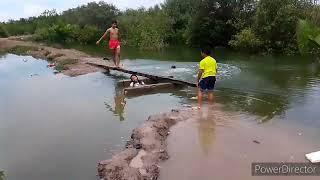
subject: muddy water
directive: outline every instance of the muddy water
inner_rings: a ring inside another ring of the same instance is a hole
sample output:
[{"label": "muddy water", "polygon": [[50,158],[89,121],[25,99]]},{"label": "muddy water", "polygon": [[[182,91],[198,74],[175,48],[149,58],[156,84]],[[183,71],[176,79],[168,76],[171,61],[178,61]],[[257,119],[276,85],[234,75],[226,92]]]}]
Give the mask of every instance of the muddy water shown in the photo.
[{"label": "muddy water", "polygon": [[[41,180],[74,179],[81,180],[96,179],[96,166],[98,161],[110,158],[112,154],[123,148],[126,140],[130,135],[132,130],[145,120],[152,114],[170,111],[173,107],[179,107],[183,103],[181,98],[168,93],[126,98],[122,96],[115,84],[119,79],[127,77],[115,76],[107,76],[101,73],[90,74],[73,78],[66,77],[60,74],[55,75],[52,69],[47,68],[48,62],[41,60],[37,60],[31,57],[23,57],[9,54],[0,57],[0,170],[3,170],[8,180]],[[152,103],[152,106],[146,105]]]},{"label": "muddy water", "polygon": [[[0,168],[10,180],[67,179],[96,179],[96,162],[110,158],[112,154],[123,148],[132,130],[145,120],[149,115],[167,111],[173,108],[195,103],[195,89],[191,88],[133,97],[124,97],[116,82],[121,79],[128,79],[122,74],[114,73],[110,76],[98,73],[72,78],[54,74],[52,70],[47,68],[47,62],[29,57],[22,57],[8,54],[0,58]],[[254,160],[266,161],[282,159],[294,161],[304,161],[303,153],[319,150],[318,140],[320,136],[320,114],[318,110],[320,105],[320,92],[319,85],[320,69],[318,63],[309,58],[293,57],[257,57],[220,51],[215,55],[219,63],[219,74],[215,98],[217,103],[222,104],[214,114],[204,112],[204,118],[180,124],[176,127],[169,139],[169,148],[171,159],[162,166],[162,179],[183,179],[178,176],[185,173],[192,179],[212,179],[212,172],[216,172],[217,177],[231,179],[235,177],[230,173],[226,175],[220,168],[227,168],[226,162],[236,164],[236,174],[243,179],[249,179],[247,172],[251,173],[247,166]],[[125,67],[151,73],[163,75],[194,82],[198,58],[198,52],[186,49],[174,50],[157,53],[130,51],[124,52],[123,58],[131,59],[122,61]],[[191,171],[189,167],[194,165],[198,172]],[[169,69],[173,65],[177,65],[177,69]],[[253,143],[254,139],[260,142],[260,144]]]},{"label": "muddy water", "polygon": [[200,179],[204,180],[219,179],[226,179],[230,180],[243,179],[249,180],[262,179],[311,179],[318,179],[318,177],[255,177],[251,176],[251,163],[256,162],[307,162],[304,157],[304,154],[319,148],[319,144],[303,135],[301,130],[283,127],[279,128],[268,125],[263,126],[255,124],[253,120],[242,114],[222,111],[219,107],[210,108],[206,107],[199,113],[199,118],[180,123],[172,128],[172,132],[168,140],[168,150],[170,155],[170,159],[162,164],[160,180],[171,180],[180,179],[189,180]]},{"label": "muddy water", "polygon": [[318,108],[320,104],[320,69],[319,62],[313,58],[289,57],[257,57],[223,53],[217,55],[222,62],[239,68],[240,72],[232,74],[231,78],[220,79],[217,84],[216,101],[222,105],[199,113],[199,119],[179,124],[174,127],[168,140],[170,159],[161,165],[161,180],[169,180],[182,179],[187,180],[200,179],[204,180],[219,179],[318,179],[318,177],[251,177],[251,162],[306,162],[304,154],[320,150],[319,138],[320,116]]}]

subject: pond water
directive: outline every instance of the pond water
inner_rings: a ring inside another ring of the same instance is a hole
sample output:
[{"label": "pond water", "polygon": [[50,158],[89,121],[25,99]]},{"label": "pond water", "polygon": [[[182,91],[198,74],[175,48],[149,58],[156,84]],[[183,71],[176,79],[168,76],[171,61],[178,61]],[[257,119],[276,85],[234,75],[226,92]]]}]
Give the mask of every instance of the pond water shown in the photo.
[{"label": "pond water", "polygon": [[[196,95],[194,88],[186,88],[178,90],[133,97],[124,97],[117,85],[117,81],[129,78],[121,73],[114,73],[107,75],[100,73],[95,73],[72,78],[58,74],[54,74],[52,69],[47,68],[48,62],[29,57],[5,54],[0,59],[0,170],[4,170],[8,180],[77,179],[96,179],[96,165],[98,161],[110,158],[112,154],[122,149],[133,128],[146,120],[149,115],[169,111],[173,108],[195,103],[193,99]],[[215,56],[219,63],[219,75],[215,96],[218,103],[223,105],[223,110],[237,112],[253,119],[260,126],[284,127],[298,130],[303,133],[303,137],[316,143],[320,134],[317,130],[320,126],[320,114],[318,110],[320,103],[320,65],[311,58],[291,57],[261,57],[225,52],[221,50]],[[199,57],[197,50],[187,50],[175,49],[170,51],[145,53],[134,50],[124,50],[123,63],[125,67],[151,73],[172,76],[176,78],[194,82]],[[176,65],[178,69],[170,69],[171,65]],[[102,51],[96,55],[101,55]]]}]

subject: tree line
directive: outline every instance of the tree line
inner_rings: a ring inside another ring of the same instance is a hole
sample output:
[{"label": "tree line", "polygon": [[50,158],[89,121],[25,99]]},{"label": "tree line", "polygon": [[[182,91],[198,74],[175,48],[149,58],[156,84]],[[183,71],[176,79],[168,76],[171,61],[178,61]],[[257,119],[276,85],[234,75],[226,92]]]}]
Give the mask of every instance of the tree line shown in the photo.
[{"label": "tree line", "polygon": [[165,2],[150,8],[130,9],[121,11],[113,5],[102,1],[98,3],[94,2],[58,13],[54,10],[48,10],[37,17],[24,18],[0,24],[0,36],[4,37],[12,35],[33,34],[33,40],[66,43],[78,42],[82,44],[94,43],[107,27],[111,24],[112,20],[118,20],[122,36],[122,40],[125,45],[148,49],[159,49],[172,45],[185,45],[193,47],[197,47],[206,45],[227,47],[240,51],[255,53],[306,54],[319,52],[320,36],[320,6],[318,0],[166,0]]}]

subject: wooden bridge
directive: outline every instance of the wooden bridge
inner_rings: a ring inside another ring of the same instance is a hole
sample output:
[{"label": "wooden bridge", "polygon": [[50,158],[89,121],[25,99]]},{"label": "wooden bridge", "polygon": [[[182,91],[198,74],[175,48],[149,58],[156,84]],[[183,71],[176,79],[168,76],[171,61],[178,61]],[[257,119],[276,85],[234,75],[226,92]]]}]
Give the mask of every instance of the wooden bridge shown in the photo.
[{"label": "wooden bridge", "polygon": [[[89,63],[91,62],[87,63],[87,64],[101,68],[102,68],[110,72],[110,70],[118,71],[121,72],[129,74],[135,74],[149,79],[151,82],[153,86],[151,87],[157,87],[157,85],[166,86],[170,85],[167,83],[170,83],[176,85],[181,85],[185,86],[196,87],[196,85],[197,84],[175,79],[173,77],[169,77],[154,75],[149,74],[141,72],[134,71],[122,68],[106,65],[95,63]],[[147,86],[146,86],[144,87],[149,87]]]}]

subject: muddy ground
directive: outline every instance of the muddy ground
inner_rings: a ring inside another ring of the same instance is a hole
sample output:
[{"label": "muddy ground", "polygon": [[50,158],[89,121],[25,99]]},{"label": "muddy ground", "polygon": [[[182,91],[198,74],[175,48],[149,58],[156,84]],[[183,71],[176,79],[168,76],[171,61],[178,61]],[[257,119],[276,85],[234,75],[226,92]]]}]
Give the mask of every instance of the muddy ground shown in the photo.
[{"label": "muddy ground", "polygon": [[107,180],[153,180],[158,179],[160,172],[160,163],[169,158],[166,140],[170,132],[170,127],[181,121],[194,118],[196,111],[188,110],[173,110],[169,113],[156,115],[149,117],[147,121],[139,127],[133,130],[130,140],[127,142],[126,149],[113,157],[112,159],[100,162],[98,166],[99,178]]},{"label": "muddy ground", "polygon": [[101,71],[99,68],[85,64],[89,62],[107,65],[112,65],[111,61],[105,61],[100,57],[93,57],[83,52],[77,50],[71,49],[60,49],[51,47],[38,43],[28,41],[24,41],[24,37],[11,37],[9,38],[0,38],[0,51],[5,52],[9,52],[14,54],[23,55],[28,55],[32,56],[36,58],[48,60],[49,62],[54,63],[59,67],[59,71],[64,74],[70,76],[77,76],[94,72]]}]

